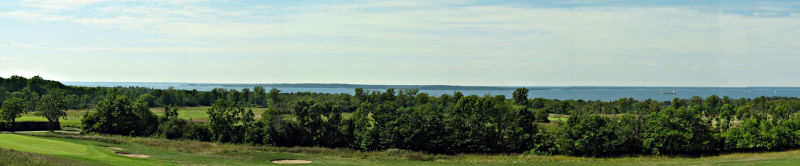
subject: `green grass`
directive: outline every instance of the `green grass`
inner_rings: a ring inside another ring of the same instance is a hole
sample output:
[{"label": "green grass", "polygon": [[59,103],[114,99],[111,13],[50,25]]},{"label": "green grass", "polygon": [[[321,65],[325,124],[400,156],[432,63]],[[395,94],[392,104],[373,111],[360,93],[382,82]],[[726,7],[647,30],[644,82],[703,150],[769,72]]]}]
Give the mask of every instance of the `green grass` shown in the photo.
[{"label": "green grass", "polygon": [[82,163],[58,157],[40,154],[24,152],[5,149],[0,148],[0,161],[6,161],[4,162],[0,162],[0,165],[4,165],[37,166],[62,166],[69,165],[67,166],[77,165],[81,165]]},{"label": "green grass", "polygon": [[[207,122],[208,120],[208,116],[207,112],[209,108],[209,106],[199,106],[197,107],[180,107],[178,111],[178,117],[181,118],[189,120],[190,118],[192,121],[199,122]],[[255,114],[257,118],[260,118],[260,116],[266,108],[253,108],[254,116]],[[150,110],[156,114],[162,116],[163,116],[163,111],[164,111],[163,107],[161,108],[151,108]]]},{"label": "green grass", "polygon": [[[594,158],[563,156],[548,156],[513,154],[498,155],[482,154],[436,155],[432,157],[433,161],[416,161],[414,156],[429,156],[420,152],[392,149],[384,151],[364,152],[347,149],[337,149],[306,147],[280,147],[239,145],[192,141],[181,141],[150,138],[115,136],[102,136],[94,135],[88,136],[45,133],[25,133],[24,135],[14,134],[0,134],[0,148],[26,152],[51,155],[53,157],[43,156],[34,156],[33,158],[45,158],[51,160],[68,159],[77,163],[83,163],[91,165],[248,165],[270,165],[271,160],[284,159],[300,159],[313,161],[312,165],[475,165],[800,165],[800,150],[760,153],[738,153],[704,157],[641,156],[636,157]],[[149,159],[140,159],[118,156],[111,149],[103,147],[108,145],[122,148],[131,153],[150,155]]]},{"label": "green grass", "polygon": [[[82,116],[89,110],[67,110],[69,111],[65,111],[67,115],[67,116],[63,117],[59,120],[62,125],[62,127],[66,126],[71,127],[80,127],[81,125],[81,120]],[[22,117],[16,118],[15,121],[20,122],[47,122],[47,119],[41,116],[37,116],[35,113],[31,112],[32,113],[27,113],[22,115]]]},{"label": "green grass", "polygon": [[553,121],[561,121],[566,122],[569,116],[568,115],[560,114],[552,114],[552,113],[548,115],[548,120]]}]

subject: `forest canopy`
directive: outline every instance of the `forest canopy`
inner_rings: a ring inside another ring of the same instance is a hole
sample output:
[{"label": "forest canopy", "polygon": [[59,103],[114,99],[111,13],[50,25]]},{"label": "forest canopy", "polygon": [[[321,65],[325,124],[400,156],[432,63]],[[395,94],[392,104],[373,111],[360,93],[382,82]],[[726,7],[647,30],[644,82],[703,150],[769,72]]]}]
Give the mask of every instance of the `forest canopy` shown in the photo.
[{"label": "forest canopy", "polygon": [[[82,120],[83,132],[112,134],[276,146],[309,146],[351,148],[365,151],[395,148],[447,154],[466,153],[514,153],[561,154],[579,156],[608,156],[638,154],[667,154],[690,155],[742,151],[756,151],[794,149],[800,147],[800,99],[793,97],[779,97],[733,98],[713,95],[706,97],[676,98],[671,101],[639,100],[628,98],[610,101],[560,100],[528,97],[529,89],[517,88],[510,100],[501,95],[466,96],[459,92],[434,97],[417,89],[387,89],[383,91],[373,91],[356,88],[353,94],[295,93],[282,93],[278,90],[261,87],[237,89],[216,88],[208,91],[130,87],[84,87],[66,86],[56,81],[45,80],[37,76],[30,79],[13,75],[9,78],[0,78],[0,114],[6,122],[25,112],[44,112],[56,121],[64,109],[87,109],[92,110]],[[209,121],[200,123],[179,118],[178,109],[191,106],[208,106]],[[153,114],[149,109],[164,106],[164,116]],[[259,115],[254,114],[253,107],[266,109]],[[567,119],[551,118],[550,114],[562,116]]]}]

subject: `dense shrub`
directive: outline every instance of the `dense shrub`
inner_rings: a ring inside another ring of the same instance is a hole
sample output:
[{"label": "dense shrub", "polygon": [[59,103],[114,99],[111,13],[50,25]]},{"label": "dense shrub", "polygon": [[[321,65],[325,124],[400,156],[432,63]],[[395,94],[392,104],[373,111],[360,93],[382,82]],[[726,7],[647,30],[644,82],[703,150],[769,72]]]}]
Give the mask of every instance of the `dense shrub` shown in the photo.
[{"label": "dense shrub", "polygon": [[157,136],[170,139],[186,139],[190,137],[191,124],[187,121],[183,119],[176,118],[168,119],[165,118],[160,124],[158,128]]},{"label": "dense shrub", "polygon": [[645,152],[655,154],[674,154],[699,153],[716,150],[718,149],[716,142],[718,138],[714,137],[709,123],[700,117],[700,112],[696,109],[682,107],[677,109],[671,108],[667,108],[657,112],[652,112],[649,116],[646,129],[642,139]]}]

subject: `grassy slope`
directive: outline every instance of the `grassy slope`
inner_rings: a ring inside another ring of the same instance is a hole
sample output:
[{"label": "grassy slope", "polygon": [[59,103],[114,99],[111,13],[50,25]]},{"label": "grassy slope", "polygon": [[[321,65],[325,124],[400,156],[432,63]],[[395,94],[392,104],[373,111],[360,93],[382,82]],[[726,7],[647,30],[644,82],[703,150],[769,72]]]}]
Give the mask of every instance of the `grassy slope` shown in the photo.
[{"label": "grassy slope", "polygon": [[12,134],[0,134],[0,148],[9,149],[26,152],[49,155],[69,159],[75,160],[79,162],[90,164],[104,164],[123,165],[143,165],[166,164],[155,160],[125,157],[114,154],[113,150],[85,141],[75,140],[52,139]]},{"label": "grassy slope", "polygon": [[62,158],[47,155],[32,153],[11,150],[5,149],[0,148],[0,166],[5,165],[31,166],[60,166],[85,165],[85,164],[70,160]]},{"label": "grassy slope", "polygon": [[[92,164],[167,165],[175,164],[182,165],[269,165],[271,160],[282,159],[302,159],[314,161],[313,165],[800,165],[800,150],[781,152],[757,153],[739,153],[708,157],[662,157],[658,156],[607,158],[591,158],[559,156],[513,155],[489,155],[471,154],[448,156],[450,155],[437,155],[434,161],[412,161],[407,159],[407,155],[415,152],[393,150],[377,152],[362,152],[346,149],[336,149],[299,147],[289,148],[265,146],[255,146],[224,144],[192,141],[178,141],[161,139],[114,136],[76,136],[43,134],[51,137],[39,137],[11,134],[0,134],[0,148],[37,153],[46,154]],[[103,147],[109,145],[124,148],[127,152],[150,155],[149,159],[139,159],[117,156],[109,149]],[[51,138],[53,136],[71,138]]]}]

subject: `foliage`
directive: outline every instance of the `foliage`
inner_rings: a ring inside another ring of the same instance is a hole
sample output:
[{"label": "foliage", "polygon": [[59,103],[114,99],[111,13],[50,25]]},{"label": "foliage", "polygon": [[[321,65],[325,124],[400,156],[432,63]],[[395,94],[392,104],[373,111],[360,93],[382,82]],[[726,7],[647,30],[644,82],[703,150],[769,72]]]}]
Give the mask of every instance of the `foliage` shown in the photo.
[{"label": "foliage", "polygon": [[528,103],[528,97],[529,89],[523,87],[521,88],[517,88],[513,93],[513,98],[516,104],[521,105],[527,105]]},{"label": "foliage", "polygon": [[715,147],[717,139],[712,133],[709,122],[702,120],[697,109],[681,107],[677,109],[671,108],[667,108],[660,111],[651,113],[648,118],[647,127],[643,136],[643,149],[647,152],[654,154],[668,154],[697,153],[715,150],[719,147]]},{"label": "foliage", "polygon": [[16,118],[21,117],[21,114],[25,112],[24,107],[25,109],[25,104],[23,100],[23,99],[12,96],[8,99],[4,101],[2,106],[0,106],[0,120],[8,121],[12,123],[10,129],[14,129],[14,123]]},{"label": "foliage", "polygon": [[67,115],[65,111],[66,107],[63,96],[62,90],[54,89],[42,96],[40,104],[41,104],[40,108],[41,112],[39,114],[47,119],[50,126],[48,130],[53,131],[55,124],[58,124],[59,118],[63,117]]},{"label": "foliage", "polygon": [[129,135],[136,136],[147,136],[153,133],[158,125],[158,122],[156,117],[149,109],[146,102],[139,100],[136,102],[131,102],[126,95],[110,95],[98,104],[96,111],[84,117],[82,121],[83,127],[83,131],[88,132],[93,132],[111,134]]},{"label": "foliage", "polygon": [[223,142],[242,142],[246,139],[244,138],[246,129],[254,122],[254,116],[252,110],[242,107],[243,103],[235,104],[228,100],[219,99],[208,109],[209,119],[209,130],[212,141]]},{"label": "foliage", "polygon": [[[0,106],[7,120],[13,121],[22,111],[42,111],[55,110],[53,116],[58,117],[58,110],[88,108],[94,107],[96,111],[83,117],[84,131],[101,133],[251,144],[256,145],[342,147],[349,147],[364,151],[380,151],[388,149],[403,149],[423,151],[429,153],[511,153],[562,154],[582,156],[605,156],[645,154],[691,155],[725,152],[790,149],[800,147],[800,99],[792,97],[765,97],[733,99],[714,95],[706,97],[676,98],[671,101],[639,100],[624,98],[612,101],[562,100],[538,98],[528,99],[528,88],[518,88],[510,100],[501,95],[465,96],[459,92],[435,97],[415,89],[387,89],[383,91],[355,89],[354,94],[330,94],[303,92],[283,93],[273,87],[268,93],[263,87],[241,90],[217,88],[207,91],[168,89],[164,90],[132,87],[94,88],[64,86],[57,82],[36,78],[13,77],[0,79]],[[210,106],[207,111],[209,123],[194,123],[178,117],[178,106]],[[165,107],[164,117],[158,118],[149,111],[149,107]],[[252,107],[266,107],[259,120],[252,111]],[[548,119],[551,114],[567,118]]]}]

